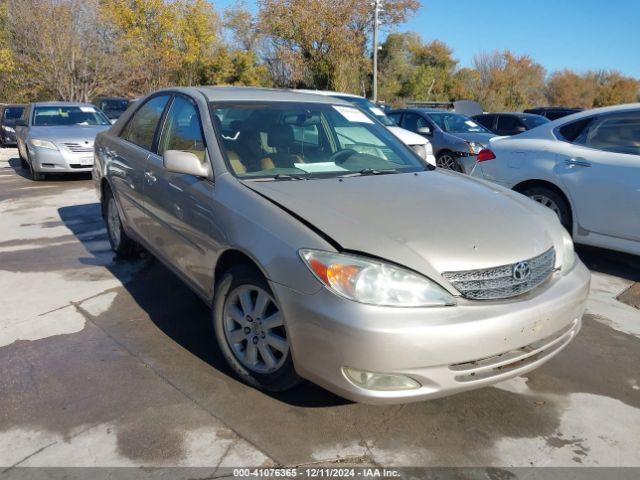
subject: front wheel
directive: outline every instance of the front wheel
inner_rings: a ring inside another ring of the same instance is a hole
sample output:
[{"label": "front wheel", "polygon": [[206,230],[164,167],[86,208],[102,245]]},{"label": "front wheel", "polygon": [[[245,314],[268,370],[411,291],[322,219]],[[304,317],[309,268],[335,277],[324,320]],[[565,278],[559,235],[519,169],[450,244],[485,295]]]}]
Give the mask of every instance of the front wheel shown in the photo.
[{"label": "front wheel", "polygon": [[441,168],[450,170],[462,173],[463,172],[462,168],[452,153],[447,151],[448,152],[443,152],[439,154],[436,159],[436,165]]},{"label": "front wheel", "polygon": [[288,390],[301,381],[294,369],[288,335],[285,327],[283,313],[267,282],[259,271],[249,266],[243,265],[231,268],[217,283],[212,313],[215,335],[220,349],[228,364],[239,378],[246,383],[260,389],[274,392]]}]

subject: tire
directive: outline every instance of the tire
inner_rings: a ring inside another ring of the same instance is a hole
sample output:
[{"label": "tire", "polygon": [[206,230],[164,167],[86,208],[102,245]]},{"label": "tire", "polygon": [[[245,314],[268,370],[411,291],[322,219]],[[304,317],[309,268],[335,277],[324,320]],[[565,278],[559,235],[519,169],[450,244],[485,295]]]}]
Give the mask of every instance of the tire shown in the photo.
[{"label": "tire", "polygon": [[533,186],[521,191],[522,194],[554,211],[560,220],[561,224],[570,232],[572,227],[572,218],[570,206],[564,197],[554,190],[543,186]]},{"label": "tire", "polygon": [[436,165],[441,168],[451,170],[461,173],[464,171],[453,154],[449,151],[444,151],[439,153],[436,159]]},{"label": "tire", "polygon": [[[256,388],[271,392],[278,392],[291,389],[301,381],[294,368],[289,341],[282,312],[264,276],[254,267],[247,265],[240,265],[230,269],[222,275],[216,285],[212,311],[214,332],[220,349],[227,363],[239,379]],[[259,304],[263,304],[264,308],[260,309]]]},{"label": "tire", "polygon": [[116,201],[110,189],[106,189],[104,196],[103,210],[105,217],[109,242],[113,251],[119,256],[126,258],[134,256],[139,251],[138,244],[127,235],[123,228],[119,212]]},{"label": "tire", "polygon": [[46,177],[44,173],[37,172],[33,167],[33,165],[29,157],[28,160],[22,160],[26,165],[29,170],[31,180],[36,182],[44,180]]}]

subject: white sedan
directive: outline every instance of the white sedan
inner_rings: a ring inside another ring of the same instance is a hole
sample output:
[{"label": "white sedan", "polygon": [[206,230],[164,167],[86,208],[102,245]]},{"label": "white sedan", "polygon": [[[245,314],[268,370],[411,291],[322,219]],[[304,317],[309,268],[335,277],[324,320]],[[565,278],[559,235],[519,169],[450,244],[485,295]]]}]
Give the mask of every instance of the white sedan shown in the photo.
[{"label": "white sedan", "polygon": [[576,242],[640,255],[640,103],[591,110],[568,116],[512,137],[498,137],[491,140],[489,147],[479,154],[471,175],[488,180],[517,191],[551,208],[558,216],[563,225],[572,233]]}]

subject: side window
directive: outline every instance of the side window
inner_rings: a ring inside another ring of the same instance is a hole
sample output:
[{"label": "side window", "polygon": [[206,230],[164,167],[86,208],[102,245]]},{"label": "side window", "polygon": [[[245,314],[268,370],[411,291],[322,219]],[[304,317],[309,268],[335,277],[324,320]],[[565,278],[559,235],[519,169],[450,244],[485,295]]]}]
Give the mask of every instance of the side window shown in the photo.
[{"label": "side window", "polygon": [[320,137],[317,125],[313,124],[313,125],[302,126],[292,125],[293,133],[295,141],[298,142],[309,145],[318,146],[320,145]]},{"label": "side window", "polygon": [[400,124],[401,116],[403,114],[399,113],[391,113],[387,115],[396,125],[398,125]]},{"label": "side window", "polygon": [[158,148],[158,154],[161,155],[168,150],[180,150],[190,152],[195,154],[203,161],[205,157],[205,145],[202,133],[201,123],[197,109],[191,101],[182,96],[176,96],[173,101],[169,109],[159,143]]},{"label": "side window", "polygon": [[416,132],[418,128],[429,126],[428,122],[421,116],[417,114],[413,113],[405,113],[403,118],[402,127],[406,129],[411,131]]},{"label": "side window", "polygon": [[124,139],[133,143],[147,150],[151,150],[156,129],[170,95],[164,95],[155,97],[146,102],[142,107],[138,109],[123,130],[120,136]]},{"label": "side window", "polygon": [[497,130],[505,130],[509,131],[514,130],[519,126],[519,122],[515,117],[508,115],[498,115]]},{"label": "side window", "polygon": [[595,120],[588,129],[588,133],[585,136],[584,145],[596,149],[618,153],[640,155],[640,110],[636,112],[609,114]]},{"label": "side window", "polygon": [[576,142],[581,133],[586,132],[587,128],[592,121],[594,117],[590,117],[573,122],[569,123],[558,128],[557,130],[562,140],[572,143]]},{"label": "side window", "polygon": [[494,129],[493,124],[495,117],[494,115],[481,115],[483,116],[472,117],[472,121],[473,120],[479,123],[483,126],[489,129]]}]

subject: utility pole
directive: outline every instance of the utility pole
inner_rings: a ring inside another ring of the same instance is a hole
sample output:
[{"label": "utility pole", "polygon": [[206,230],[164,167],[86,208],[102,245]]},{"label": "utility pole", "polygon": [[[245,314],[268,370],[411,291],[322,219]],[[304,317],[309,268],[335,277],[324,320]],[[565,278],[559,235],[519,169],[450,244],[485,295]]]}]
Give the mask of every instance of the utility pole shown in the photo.
[{"label": "utility pole", "polygon": [[375,1],[371,4],[374,8],[373,42],[373,90],[372,94],[374,103],[377,102],[378,64],[378,36],[379,18],[379,14],[381,10],[383,0],[373,0]]}]

